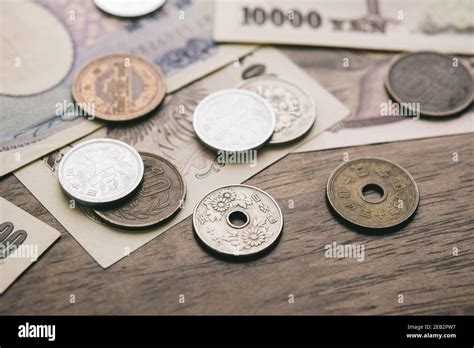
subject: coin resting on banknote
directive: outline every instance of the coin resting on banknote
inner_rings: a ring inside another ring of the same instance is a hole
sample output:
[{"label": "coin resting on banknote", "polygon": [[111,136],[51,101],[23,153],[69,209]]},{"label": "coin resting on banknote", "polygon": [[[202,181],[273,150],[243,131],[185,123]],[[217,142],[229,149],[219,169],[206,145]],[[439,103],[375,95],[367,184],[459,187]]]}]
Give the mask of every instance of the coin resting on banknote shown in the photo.
[{"label": "coin resting on banknote", "polygon": [[213,93],[204,98],[198,105],[194,111],[193,118],[193,127],[199,139],[207,146],[217,151],[236,152],[252,150],[260,147],[268,141],[274,132],[276,120],[274,110],[267,101],[256,93],[237,89],[228,89]]},{"label": "coin resting on banknote", "polygon": [[142,57],[125,54],[113,54],[94,59],[87,63],[77,74],[73,82],[72,93],[77,104],[86,112],[100,119],[111,121],[129,121],[148,114],[160,104],[166,93],[166,87],[164,77],[159,67]]},{"label": "coin resting on banknote", "polygon": [[102,205],[119,201],[134,192],[139,186],[143,178],[144,168],[143,161],[138,152],[130,146],[120,141],[109,139],[96,139],[83,142],[73,148],[63,157],[58,169],[58,177],[60,185],[66,194],[80,203],[88,205]]},{"label": "coin resting on banknote", "polygon": [[394,163],[383,159],[369,157],[371,158],[360,158],[346,162],[337,167],[328,178],[326,191],[328,200],[333,210],[348,222],[360,227],[375,229],[383,229],[397,226],[408,220],[414,214],[419,202],[419,193],[417,185],[414,179],[405,169]]},{"label": "coin resting on banknote", "polygon": [[144,176],[142,184],[135,194],[118,204],[107,207],[96,207],[92,209],[101,219],[113,225],[124,228],[141,228],[153,226],[173,216],[183,205],[186,192],[184,180],[177,168],[167,160],[159,156],[149,153],[139,152],[144,162]]},{"label": "coin resting on banknote", "polygon": [[416,52],[401,55],[394,58],[385,78],[385,86],[391,96],[399,103],[410,109],[417,108],[422,115],[429,116],[447,116],[461,111],[471,104],[473,97],[473,79],[469,70],[459,58],[449,56],[434,52]]},{"label": "coin resting on banknote", "polygon": [[272,107],[276,116],[276,123],[275,130],[268,143],[276,145],[288,143],[296,140],[302,137],[310,130],[314,123],[316,118],[316,112],[314,103],[311,97],[299,87],[294,84],[274,76],[258,76],[250,79],[241,84],[239,88],[254,92],[263,97]]},{"label": "coin resting on banknote", "polygon": [[134,17],[143,16],[148,14],[156,10],[162,6],[165,2],[165,0],[132,0],[134,1],[126,0],[94,0],[94,3],[103,11],[115,16],[124,17]]}]

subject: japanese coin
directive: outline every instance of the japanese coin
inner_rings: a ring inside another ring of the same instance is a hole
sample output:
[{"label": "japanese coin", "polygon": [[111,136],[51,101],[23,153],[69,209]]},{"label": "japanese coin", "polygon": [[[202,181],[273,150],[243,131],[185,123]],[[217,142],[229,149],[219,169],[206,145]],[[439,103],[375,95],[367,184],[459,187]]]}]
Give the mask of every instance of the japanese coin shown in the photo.
[{"label": "japanese coin", "polygon": [[327,183],[327,197],[332,208],[342,217],[355,225],[368,228],[381,229],[397,226],[409,218],[415,211],[419,202],[419,193],[417,185],[413,178],[406,170],[392,162],[377,158],[360,158],[342,164],[336,168],[330,176]]},{"label": "japanese coin", "polygon": [[273,109],[276,116],[276,123],[275,130],[268,144],[284,144],[298,139],[305,135],[311,128],[315,122],[316,116],[315,106],[311,97],[294,84],[273,76],[263,76],[250,79],[239,86],[240,88],[254,92],[258,94],[268,101]]},{"label": "japanese coin", "polygon": [[142,159],[136,150],[130,146],[120,141],[109,139],[96,139],[83,142],[71,149],[61,160],[58,170],[59,183],[67,195],[83,204],[96,205],[115,202],[126,197],[138,188],[143,177],[144,167]]},{"label": "japanese coin", "polygon": [[115,16],[124,17],[133,17],[142,16],[150,13],[156,10],[162,6],[165,2],[165,0],[99,0],[94,0],[95,5],[105,12]]},{"label": "japanese coin", "polygon": [[144,174],[143,181],[138,191],[128,199],[118,205],[102,208],[94,208],[94,212],[101,218],[109,223],[120,227],[137,228],[148,227],[157,224],[170,217],[181,208],[185,198],[186,190],[185,184],[183,179],[177,168],[167,160],[154,154],[139,152],[144,162]]},{"label": "japanese coin", "polygon": [[109,121],[128,121],[142,116],[150,112],[158,106],[164,98],[166,90],[165,81],[160,69],[153,63],[141,57],[124,54],[114,54],[97,58],[91,61],[80,70],[73,81],[72,94],[77,104],[86,112],[98,118]]},{"label": "japanese coin", "polygon": [[271,136],[275,128],[275,115],[273,109],[266,100],[255,93],[243,90],[235,89],[228,89],[219,91],[211,94],[204,98],[198,105],[194,111],[193,118],[193,126],[196,134],[200,140],[212,149],[231,152],[236,152],[249,150],[257,148],[263,145]]},{"label": "japanese coin", "polygon": [[283,227],[283,215],[276,201],[267,193],[257,188],[245,185],[227,185],[212,191],[204,196],[195,208],[193,216],[193,224],[197,237],[207,246],[215,252],[230,256],[247,256],[257,254],[268,248],[278,239]]},{"label": "japanese coin", "polygon": [[455,60],[449,56],[433,52],[419,52],[400,55],[394,59],[385,78],[385,86],[391,96],[399,103],[406,103],[407,108],[413,110],[413,103],[419,103],[419,110],[422,115],[433,116],[444,116],[456,113],[464,109],[472,102],[473,94],[473,79],[467,67],[459,60]]}]

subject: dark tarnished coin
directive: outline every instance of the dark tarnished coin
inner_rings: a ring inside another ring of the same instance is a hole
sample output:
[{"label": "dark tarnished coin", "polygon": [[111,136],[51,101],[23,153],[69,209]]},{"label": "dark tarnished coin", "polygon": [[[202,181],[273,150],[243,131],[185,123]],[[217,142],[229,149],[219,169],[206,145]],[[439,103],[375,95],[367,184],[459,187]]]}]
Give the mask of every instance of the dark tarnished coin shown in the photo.
[{"label": "dark tarnished coin", "polygon": [[399,103],[404,103],[407,108],[413,110],[414,103],[419,103],[419,110],[422,115],[433,116],[444,116],[456,113],[464,109],[472,102],[473,94],[473,79],[469,70],[459,59],[433,52],[419,52],[415,53],[404,54],[395,58],[390,67],[385,79],[385,86],[390,95]]},{"label": "dark tarnished coin", "polygon": [[165,159],[154,154],[139,152],[144,162],[144,173],[143,182],[137,193],[128,200],[120,205],[106,208],[94,209],[94,212],[101,218],[109,223],[120,227],[137,228],[148,227],[157,224],[173,215],[177,210],[181,208],[184,201],[186,190],[184,181],[181,175],[175,166]]},{"label": "dark tarnished coin", "polygon": [[419,192],[416,182],[406,170],[392,162],[377,158],[360,158],[342,164],[336,168],[330,176],[327,183],[327,197],[332,208],[343,218],[356,225],[367,228],[382,229],[397,226],[409,218],[415,211],[419,202]]},{"label": "dark tarnished coin", "polygon": [[276,116],[276,123],[274,132],[268,143],[276,145],[288,143],[296,140],[304,136],[312,127],[316,118],[316,113],[315,106],[311,97],[298,87],[291,83],[274,76],[263,76],[250,79],[241,84],[239,88],[251,91],[256,93],[265,99],[273,109]]},{"label": "dark tarnished coin", "polygon": [[278,239],[283,227],[283,215],[276,201],[265,192],[257,188],[245,185],[227,185],[212,191],[203,197],[195,208],[193,216],[193,224],[197,237],[212,250],[218,253],[231,256],[247,256],[257,254],[268,248]]}]

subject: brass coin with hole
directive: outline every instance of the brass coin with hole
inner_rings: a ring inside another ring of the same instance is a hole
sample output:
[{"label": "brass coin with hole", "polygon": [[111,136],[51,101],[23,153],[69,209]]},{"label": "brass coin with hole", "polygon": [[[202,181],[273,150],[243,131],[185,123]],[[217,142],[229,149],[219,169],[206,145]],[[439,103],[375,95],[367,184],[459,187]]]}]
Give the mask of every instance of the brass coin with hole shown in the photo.
[{"label": "brass coin with hole", "polygon": [[329,203],[336,213],[346,220],[360,227],[379,229],[394,227],[404,222],[414,214],[419,202],[419,191],[415,180],[405,169],[394,163],[380,158],[359,158],[344,163],[337,167],[329,177],[327,184],[327,195]]},{"label": "brass coin with hole", "polygon": [[195,208],[193,216],[193,224],[197,238],[213,251],[228,256],[248,256],[261,253],[276,242],[283,228],[283,215],[276,201],[267,193],[257,188],[246,185],[227,185],[214,190],[204,196]]}]

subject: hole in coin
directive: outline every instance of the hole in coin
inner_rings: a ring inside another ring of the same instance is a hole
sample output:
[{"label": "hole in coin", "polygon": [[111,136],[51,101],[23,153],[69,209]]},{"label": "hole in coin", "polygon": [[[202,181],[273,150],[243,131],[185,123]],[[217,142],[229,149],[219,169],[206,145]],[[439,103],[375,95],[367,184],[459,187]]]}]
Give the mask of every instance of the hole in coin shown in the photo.
[{"label": "hole in coin", "polygon": [[370,184],[365,185],[362,189],[362,196],[365,201],[371,203],[378,203],[382,201],[385,197],[384,196],[384,191],[382,187],[377,184],[370,183],[372,184]]},{"label": "hole in coin", "polygon": [[230,212],[227,217],[228,224],[235,228],[242,228],[246,226],[249,222],[249,217],[245,212],[237,210]]}]

